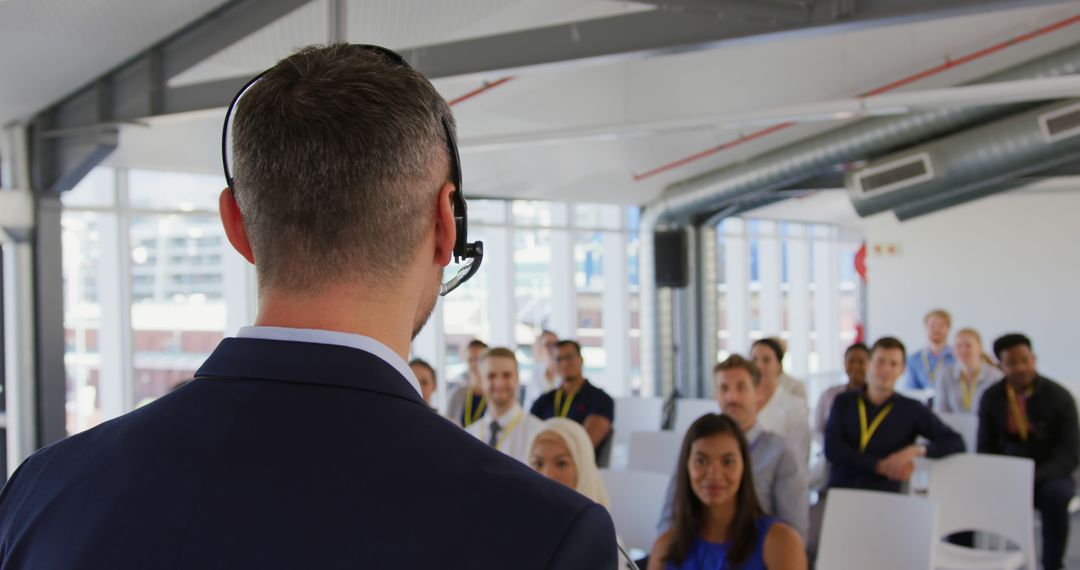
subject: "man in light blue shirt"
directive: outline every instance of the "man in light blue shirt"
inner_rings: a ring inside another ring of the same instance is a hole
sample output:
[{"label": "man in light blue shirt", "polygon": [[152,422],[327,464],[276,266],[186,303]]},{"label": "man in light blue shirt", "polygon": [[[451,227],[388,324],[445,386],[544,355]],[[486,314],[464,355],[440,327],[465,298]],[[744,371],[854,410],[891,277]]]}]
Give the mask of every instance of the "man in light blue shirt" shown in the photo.
[{"label": "man in light blue shirt", "polygon": [[[722,412],[735,420],[744,432],[750,449],[754,486],[761,506],[767,513],[792,526],[805,540],[809,525],[809,489],[807,469],[797,461],[793,448],[782,437],[757,425],[757,401],[756,388],[760,381],[760,376],[754,363],[738,355],[733,355],[714,368],[715,393]],[[673,477],[669,487],[659,526],[661,533],[671,527],[672,501],[675,481]]]},{"label": "man in light blue shirt", "polygon": [[935,309],[926,314],[923,320],[930,345],[910,355],[907,361],[908,381],[909,388],[919,390],[934,388],[938,381],[944,374],[945,369],[955,364],[956,359],[948,343],[949,333],[952,322],[951,315],[943,309]]}]

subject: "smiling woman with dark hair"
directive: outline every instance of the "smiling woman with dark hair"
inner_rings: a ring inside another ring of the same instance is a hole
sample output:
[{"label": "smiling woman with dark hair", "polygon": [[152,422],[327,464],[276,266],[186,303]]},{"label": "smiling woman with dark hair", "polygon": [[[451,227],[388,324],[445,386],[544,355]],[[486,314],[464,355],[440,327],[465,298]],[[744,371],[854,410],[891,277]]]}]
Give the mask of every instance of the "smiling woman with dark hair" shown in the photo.
[{"label": "smiling woman with dark hair", "polygon": [[754,489],[748,444],[736,422],[727,415],[707,414],[691,425],[683,441],[677,468],[672,527],[657,540],[650,555],[648,570],[711,570],[721,568],[739,568],[743,570],[804,570],[807,566],[803,543],[796,530],[763,513]]}]

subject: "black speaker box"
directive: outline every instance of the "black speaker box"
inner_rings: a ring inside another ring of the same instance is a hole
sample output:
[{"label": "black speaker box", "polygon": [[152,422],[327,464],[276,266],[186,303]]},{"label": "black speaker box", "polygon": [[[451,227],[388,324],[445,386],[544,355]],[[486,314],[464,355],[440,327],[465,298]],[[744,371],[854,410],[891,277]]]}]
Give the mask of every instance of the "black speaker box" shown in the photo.
[{"label": "black speaker box", "polygon": [[654,241],[655,263],[655,275],[657,287],[685,288],[688,284],[687,243],[687,236],[684,230],[662,230],[656,232]]}]

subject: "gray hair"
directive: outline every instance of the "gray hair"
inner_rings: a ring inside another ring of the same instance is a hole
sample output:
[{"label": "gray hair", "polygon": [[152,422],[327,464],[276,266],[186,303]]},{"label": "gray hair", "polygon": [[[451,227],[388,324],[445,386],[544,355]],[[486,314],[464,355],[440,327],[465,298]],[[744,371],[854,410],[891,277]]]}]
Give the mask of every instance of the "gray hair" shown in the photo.
[{"label": "gray hair", "polygon": [[426,232],[432,227],[438,190],[449,178],[448,148],[442,124],[443,116],[452,121],[448,105],[422,73],[394,62],[380,52],[361,46],[340,43],[327,46],[308,46],[279,62],[248,90],[237,104],[233,132],[234,191],[253,250],[260,286],[310,293],[332,283],[359,282],[369,285],[390,286],[402,277]]}]

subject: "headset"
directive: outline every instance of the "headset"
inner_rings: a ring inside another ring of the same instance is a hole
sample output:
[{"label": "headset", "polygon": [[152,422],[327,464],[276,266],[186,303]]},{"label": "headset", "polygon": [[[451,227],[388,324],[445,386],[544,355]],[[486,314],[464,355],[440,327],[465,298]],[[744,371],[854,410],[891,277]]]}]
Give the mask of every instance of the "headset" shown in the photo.
[{"label": "headset", "polygon": [[[456,232],[456,238],[453,253],[455,263],[467,262],[452,278],[441,285],[440,295],[445,296],[470,279],[478,272],[483,259],[484,249],[482,241],[469,242],[467,235],[467,204],[462,188],[462,178],[459,153],[455,134],[448,115],[443,114],[441,120],[448,151],[450,166],[450,182],[456,187],[451,196]],[[234,180],[231,173],[229,157],[229,145],[230,121],[237,103],[246,91],[270,71],[268,68],[248,81],[236,94],[230,103],[225,115],[222,136],[222,162],[227,186],[232,190],[234,186]],[[369,50],[381,54],[392,62],[408,69],[412,68],[401,55],[387,48],[374,45],[353,44],[353,47]]]}]

